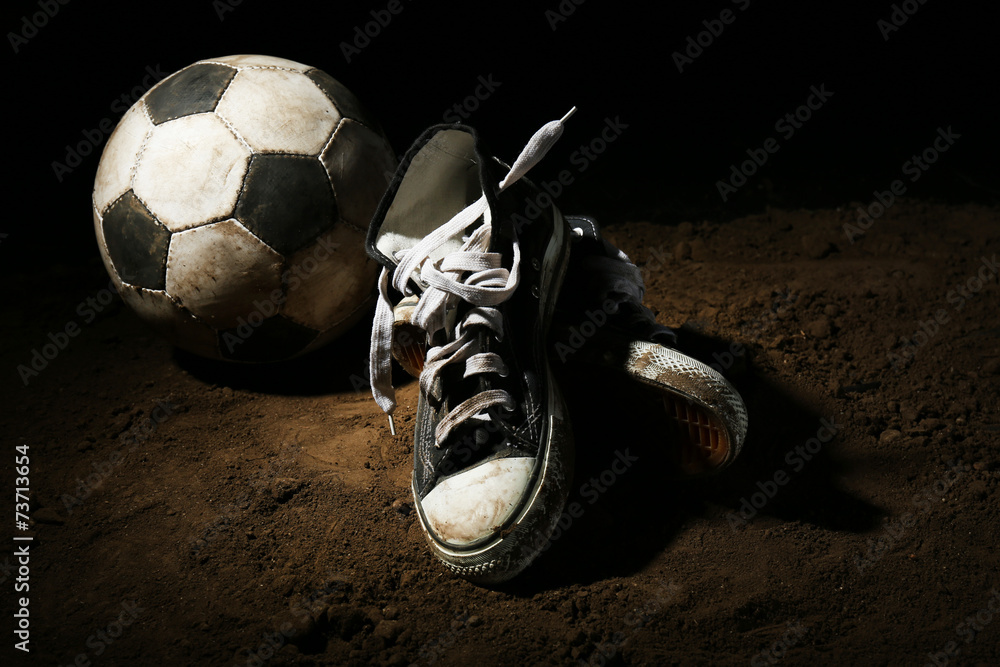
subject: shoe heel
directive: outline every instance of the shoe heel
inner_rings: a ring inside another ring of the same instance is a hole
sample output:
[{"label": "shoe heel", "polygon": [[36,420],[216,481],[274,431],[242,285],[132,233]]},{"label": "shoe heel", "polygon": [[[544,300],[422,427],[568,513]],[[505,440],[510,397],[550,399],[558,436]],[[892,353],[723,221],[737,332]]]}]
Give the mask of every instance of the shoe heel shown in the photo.
[{"label": "shoe heel", "polygon": [[703,475],[717,473],[730,464],[739,454],[747,428],[747,413],[742,399],[733,387],[714,369],[673,349],[649,342],[636,340],[628,343],[624,363],[615,363],[635,380],[659,392],[665,412],[666,437],[673,459],[685,475]]},{"label": "shoe heel", "polygon": [[677,443],[674,451],[677,464],[686,475],[700,475],[714,472],[725,466],[730,460],[730,444],[728,434],[719,420],[708,411],[679,396],[663,393],[662,400],[665,412],[669,420],[668,437]]}]

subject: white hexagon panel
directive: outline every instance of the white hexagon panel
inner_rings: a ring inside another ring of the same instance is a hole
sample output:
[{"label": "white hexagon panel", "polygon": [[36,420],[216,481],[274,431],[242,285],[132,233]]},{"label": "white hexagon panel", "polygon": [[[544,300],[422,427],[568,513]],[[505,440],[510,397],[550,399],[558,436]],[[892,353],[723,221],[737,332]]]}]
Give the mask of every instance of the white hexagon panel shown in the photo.
[{"label": "white hexagon panel", "polygon": [[[330,99],[307,77],[297,72],[274,69],[249,69],[239,73],[228,87],[216,109],[216,113],[227,121],[243,138],[255,152],[277,152],[315,155],[320,152],[342,117]],[[276,117],[282,118],[283,122],[274,123]]]},{"label": "white hexagon panel", "polygon": [[235,220],[228,220],[173,234],[167,258],[165,288],[168,293],[193,314],[215,328],[222,329],[238,326],[240,319],[249,315],[244,302],[259,303],[272,298],[272,292],[281,288],[283,257]]},{"label": "white hexagon panel", "polygon": [[[171,232],[177,232],[228,216],[234,210],[251,155],[250,150],[229,130],[221,119],[213,114],[202,113],[171,120],[153,128],[137,162],[133,184],[135,194]],[[185,197],[178,197],[179,192],[185,193]]]}]

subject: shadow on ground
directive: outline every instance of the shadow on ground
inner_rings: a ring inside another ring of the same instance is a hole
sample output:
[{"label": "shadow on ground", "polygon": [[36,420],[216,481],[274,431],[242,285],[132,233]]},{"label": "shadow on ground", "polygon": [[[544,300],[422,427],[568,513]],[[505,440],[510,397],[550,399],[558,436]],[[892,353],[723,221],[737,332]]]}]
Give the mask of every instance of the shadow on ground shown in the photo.
[{"label": "shadow on ground", "polygon": [[[572,418],[576,444],[575,478],[566,510],[549,546],[536,563],[512,584],[511,591],[526,595],[575,583],[581,584],[636,573],[670,545],[692,519],[703,518],[729,528],[743,510],[739,529],[763,516],[861,534],[878,525],[882,510],[840,489],[837,480],[865,462],[842,458],[837,449],[842,432],[830,437],[830,424],[842,431],[834,416],[820,414],[803,399],[767,379],[748,358],[739,357],[726,374],[744,398],[750,415],[748,437],[738,460],[714,477],[686,478],[677,475],[669,443],[664,441],[665,414],[658,394],[601,368],[574,368],[560,379]],[[711,352],[728,350],[730,342],[684,331],[682,347],[701,359],[713,359]],[[783,484],[774,483],[775,473],[782,470],[788,477]]]},{"label": "shadow on ground", "polygon": [[[368,360],[372,315],[370,311],[361,317],[359,322],[340,337],[317,350],[287,361],[272,363],[237,363],[207,359],[175,348],[174,358],[179,367],[204,383],[265,394],[293,396],[314,396],[351,391],[367,391],[369,371]],[[394,378],[397,387],[409,378],[400,371]]]}]

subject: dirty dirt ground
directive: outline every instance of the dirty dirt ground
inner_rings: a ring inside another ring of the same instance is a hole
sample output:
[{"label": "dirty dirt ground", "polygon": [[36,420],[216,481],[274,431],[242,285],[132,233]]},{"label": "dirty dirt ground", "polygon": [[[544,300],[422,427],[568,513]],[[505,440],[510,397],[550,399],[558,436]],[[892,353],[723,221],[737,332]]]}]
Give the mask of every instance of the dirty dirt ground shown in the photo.
[{"label": "dirty dirt ground", "polygon": [[[577,463],[573,497],[584,512],[565,519],[549,549],[515,582],[490,590],[452,577],[429,555],[410,501],[412,419],[418,388],[403,385],[395,438],[366,388],[368,323],[311,357],[275,366],[226,366],[179,353],[147,331],[106,287],[107,278],[98,262],[21,274],[6,303],[2,321],[3,410],[0,425],[6,443],[31,448],[30,588],[33,665],[624,664],[997,664],[1000,659],[1000,577],[996,547],[1000,521],[1000,325],[996,259],[1000,244],[1000,207],[904,199],[852,240],[843,225],[857,222],[857,202],[819,210],[773,208],[722,222],[605,218],[608,235],[645,270],[648,303],[662,323],[681,329],[684,344],[724,371],[745,396],[750,415],[749,437],[739,461],[714,479],[674,479],[656,403],[596,373],[561,369],[576,431]],[[27,386],[13,370],[72,320],[81,330]],[[13,544],[5,540],[0,558],[5,589],[18,577]],[[15,596],[3,599],[8,652]],[[631,465],[612,465],[625,452]]]}]

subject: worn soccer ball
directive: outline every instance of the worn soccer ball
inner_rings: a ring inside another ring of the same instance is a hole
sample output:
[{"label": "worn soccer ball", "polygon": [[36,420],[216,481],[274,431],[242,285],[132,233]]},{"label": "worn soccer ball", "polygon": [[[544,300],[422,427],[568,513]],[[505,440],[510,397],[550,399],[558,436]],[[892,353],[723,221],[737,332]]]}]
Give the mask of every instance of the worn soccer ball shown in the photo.
[{"label": "worn soccer ball", "polygon": [[162,80],[125,113],[103,151],[93,193],[94,224],[101,256],[123,300],[145,321],[179,347],[206,357],[238,361],[274,361],[290,358],[328,343],[358,321],[372,301],[378,266],[367,257],[363,245],[366,229],[397,162],[382,129],[343,85],[321,70],[280,58],[256,55],[238,55],[199,61]]}]

